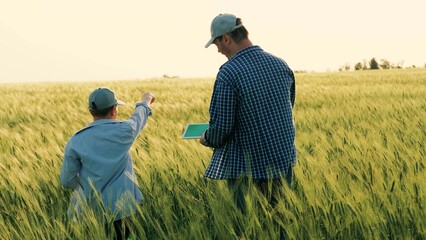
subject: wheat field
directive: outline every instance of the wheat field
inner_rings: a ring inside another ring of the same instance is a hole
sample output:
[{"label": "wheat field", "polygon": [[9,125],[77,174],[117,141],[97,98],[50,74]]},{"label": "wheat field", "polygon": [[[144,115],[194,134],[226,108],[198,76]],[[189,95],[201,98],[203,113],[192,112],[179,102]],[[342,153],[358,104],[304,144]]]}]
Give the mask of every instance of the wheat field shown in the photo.
[{"label": "wheat field", "polygon": [[275,218],[286,230],[291,239],[426,239],[426,161],[426,69],[411,69],[326,73],[296,73],[296,100],[294,115],[297,133],[296,140],[298,158],[293,186],[283,188],[284,195],[275,210],[269,211],[252,203],[262,198],[255,191],[249,194],[248,214],[244,217],[237,211],[223,182],[203,179],[203,174],[212,153],[211,149],[203,147],[195,140],[181,140],[181,133],[188,122],[208,122],[208,110],[214,79],[161,79],[90,82],[0,84],[2,102],[0,109],[0,239],[108,239],[113,237],[105,233],[103,224],[92,217],[85,225],[67,221],[66,212],[71,192],[60,187],[59,174],[65,144],[74,133],[92,120],[86,105],[87,97],[94,88],[102,86],[110,87],[128,106],[119,106],[119,119],[130,117],[135,102],[139,101],[144,91],[152,91],[156,96],[156,101],[152,106],[153,115],[131,149],[136,175],[145,200],[134,217],[133,233],[137,239],[233,239],[232,221],[244,222],[246,239],[274,239],[278,237],[272,223]]}]

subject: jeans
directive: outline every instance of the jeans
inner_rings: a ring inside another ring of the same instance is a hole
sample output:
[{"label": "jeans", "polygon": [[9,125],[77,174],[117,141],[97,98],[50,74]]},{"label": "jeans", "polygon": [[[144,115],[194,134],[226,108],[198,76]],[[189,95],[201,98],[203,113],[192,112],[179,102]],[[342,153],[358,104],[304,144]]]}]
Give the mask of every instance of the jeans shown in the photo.
[{"label": "jeans", "polygon": [[[228,179],[227,182],[228,187],[232,194],[234,202],[242,214],[245,215],[247,214],[245,196],[251,187],[253,186],[268,200],[268,204],[273,210],[277,205],[279,201],[282,192],[283,184],[286,183],[290,187],[291,187],[293,176],[293,168],[294,167],[290,166],[285,176],[277,178],[269,179],[253,179],[246,177],[242,177],[234,179]],[[235,222],[234,227],[237,235],[240,237],[243,235],[243,226],[239,223]],[[280,239],[286,239],[286,234],[284,229],[280,225]],[[278,222],[274,224],[279,225]]]},{"label": "jeans", "polygon": [[114,229],[116,234],[116,238],[114,239],[119,240],[126,239],[130,237],[130,230],[128,225],[129,223],[129,219],[127,218],[123,218],[125,219],[120,219],[113,222]]}]

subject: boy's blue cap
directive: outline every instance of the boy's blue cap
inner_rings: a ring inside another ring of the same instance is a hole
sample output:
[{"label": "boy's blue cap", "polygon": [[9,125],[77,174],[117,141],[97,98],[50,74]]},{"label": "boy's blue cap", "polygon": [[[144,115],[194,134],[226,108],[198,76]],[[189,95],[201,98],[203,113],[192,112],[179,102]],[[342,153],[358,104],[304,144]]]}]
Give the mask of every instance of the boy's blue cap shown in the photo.
[{"label": "boy's blue cap", "polygon": [[111,90],[107,88],[97,88],[90,94],[88,104],[90,112],[91,111],[96,111],[101,110],[117,105],[124,105],[126,104],[122,101],[117,99],[114,92]]}]

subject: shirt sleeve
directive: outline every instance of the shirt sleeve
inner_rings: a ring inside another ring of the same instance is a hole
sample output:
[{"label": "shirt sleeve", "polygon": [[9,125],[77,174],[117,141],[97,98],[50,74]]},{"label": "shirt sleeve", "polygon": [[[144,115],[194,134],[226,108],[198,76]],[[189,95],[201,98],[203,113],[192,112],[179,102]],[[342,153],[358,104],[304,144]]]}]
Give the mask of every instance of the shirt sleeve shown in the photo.
[{"label": "shirt sleeve", "polygon": [[224,75],[219,74],[217,79],[215,83],[210,106],[210,116],[209,127],[205,134],[206,145],[211,147],[216,148],[223,146],[232,134],[234,129],[235,117],[235,112],[237,100],[237,95],[234,89],[228,82],[224,80]]},{"label": "shirt sleeve", "polygon": [[294,108],[295,100],[296,90],[295,79],[294,74],[295,73],[291,72],[292,81],[291,86],[290,93],[292,108]]},{"label": "shirt sleeve", "polygon": [[66,147],[64,155],[64,159],[63,164],[61,170],[60,177],[61,185],[62,185],[66,188],[74,189],[78,186],[79,182],[79,178],[78,174],[80,171],[82,165],[80,159],[77,155],[72,149],[72,142],[69,142]]}]

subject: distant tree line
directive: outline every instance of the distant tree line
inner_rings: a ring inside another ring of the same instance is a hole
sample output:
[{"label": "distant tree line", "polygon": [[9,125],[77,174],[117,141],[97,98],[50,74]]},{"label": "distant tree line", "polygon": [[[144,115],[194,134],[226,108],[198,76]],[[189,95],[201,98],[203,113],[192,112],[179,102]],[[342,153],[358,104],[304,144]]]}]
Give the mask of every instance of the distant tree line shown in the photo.
[{"label": "distant tree line", "polygon": [[[373,57],[370,61],[364,60],[361,62],[357,62],[354,66],[354,70],[364,70],[385,69],[402,69],[403,67],[403,61],[398,62],[396,63],[392,63],[386,59],[382,59],[381,58],[380,63],[374,58]],[[349,64],[345,64],[339,68],[339,71],[348,71],[352,68]],[[408,67],[409,68],[416,68],[415,64]],[[426,69],[426,64],[424,66]]]},{"label": "distant tree line", "polygon": [[163,74],[163,76],[162,77],[167,79],[170,78],[174,78],[172,79],[179,78],[179,76],[173,75],[175,76],[166,75],[168,74]]}]

